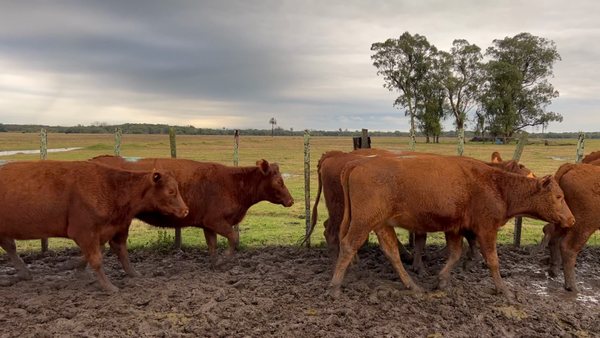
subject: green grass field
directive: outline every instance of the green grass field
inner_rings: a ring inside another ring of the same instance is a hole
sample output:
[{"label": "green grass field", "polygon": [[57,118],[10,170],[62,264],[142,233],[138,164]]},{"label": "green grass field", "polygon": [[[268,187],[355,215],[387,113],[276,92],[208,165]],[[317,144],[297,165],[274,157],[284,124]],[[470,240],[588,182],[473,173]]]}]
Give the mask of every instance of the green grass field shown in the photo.
[{"label": "green grass field", "polygon": [[[279,163],[281,172],[291,175],[284,180],[296,202],[294,206],[289,208],[262,202],[252,207],[240,226],[242,247],[252,247],[268,245],[295,245],[305,232],[304,207],[303,152],[303,137],[261,137],[240,135],[239,166],[253,166],[257,160],[263,158],[271,162]],[[86,160],[95,156],[113,153],[114,135],[102,134],[52,134],[48,135],[48,148],[83,147],[74,151],[48,154],[48,159],[63,160]],[[177,135],[177,157],[202,161],[210,161],[233,165],[233,138],[228,136],[199,136]],[[520,161],[538,176],[552,174],[563,162],[574,162],[576,153],[576,140],[561,140],[562,146],[544,146],[542,142],[526,146]],[[169,135],[126,135],[122,138],[122,155],[132,157],[170,157]],[[136,220],[132,226],[129,239],[129,247],[133,250],[151,247],[156,249],[167,248],[172,243],[174,231],[155,228]],[[329,150],[352,151],[352,141],[351,137],[316,137],[311,139],[311,197],[313,201],[317,190],[316,165],[322,154]],[[39,134],[0,133],[0,151],[39,149]],[[512,158],[516,145],[476,144],[468,143],[465,147],[465,155],[488,161],[492,152],[498,150],[505,160]],[[424,139],[418,138],[417,151],[451,155],[456,153],[456,139],[440,139],[440,144],[426,144]],[[524,218],[522,245],[536,244],[542,239],[542,222]],[[395,137],[372,137],[372,147],[390,150],[408,150],[408,139]],[[205,247],[203,232],[198,229],[183,229],[183,247]],[[327,212],[323,201],[319,207],[319,224],[311,239],[314,245],[324,245],[322,222],[327,218]],[[499,233],[499,243],[512,243],[514,222],[510,221]],[[74,242],[66,239],[50,239],[51,251],[75,246]],[[40,250],[39,241],[19,241],[19,252]],[[39,154],[30,155],[18,154],[9,156],[1,156],[0,160],[39,160]],[[600,140],[586,140],[586,154],[600,148]],[[430,234],[428,243],[443,244],[443,234]],[[403,242],[407,242],[407,233],[399,228],[398,232]],[[590,240],[590,244],[599,244],[596,233]],[[219,245],[225,245],[226,239],[219,237]],[[370,241],[376,242],[376,238],[371,234]]]}]

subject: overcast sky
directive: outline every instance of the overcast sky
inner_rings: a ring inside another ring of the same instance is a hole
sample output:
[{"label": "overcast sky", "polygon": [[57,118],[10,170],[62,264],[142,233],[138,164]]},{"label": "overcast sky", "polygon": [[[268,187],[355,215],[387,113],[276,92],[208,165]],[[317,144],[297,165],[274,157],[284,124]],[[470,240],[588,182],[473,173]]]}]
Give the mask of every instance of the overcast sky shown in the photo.
[{"label": "overcast sky", "polygon": [[599,131],[600,55],[600,1],[496,1],[474,0],[444,1],[281,1],[121,1],[0,1],[0,123],[67,125],[89,124],[95,121],[114,123],[160,123],[222,128],[269,128],[268,120],[273,116],[284,129],[335,129],[408,130],[409,122],[403,111],[391,106],[398,94],[386,90],[370,59],[372,43],[398,37],[406,31],[423,35],[439,49],[448,51],[454,39],[465,39],[485,50],[494,40],[526,32],[555,41],[562,60],[556,64],[551,82],[561,94],[548,109],[564,115],[564,123],[551,123],[549,131]]}]

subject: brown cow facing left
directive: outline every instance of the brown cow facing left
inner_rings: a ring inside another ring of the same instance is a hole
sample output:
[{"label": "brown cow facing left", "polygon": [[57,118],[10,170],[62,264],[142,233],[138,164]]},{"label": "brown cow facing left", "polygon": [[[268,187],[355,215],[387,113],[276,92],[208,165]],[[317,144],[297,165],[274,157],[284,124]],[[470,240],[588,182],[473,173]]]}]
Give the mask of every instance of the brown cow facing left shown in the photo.
[{"label": "brown cow facing left", "polygon": [[20,278],[30,280],[32,277],[25,264],[17,254],[14,240],[26,240],[55,237],[72,238],[80,248],[96,274],[103,289],[110,292],[119,290],[107,279],[103,271],[101,247],[107,242],[115,249],[125,269],[130,262],[125,245],[130,223],[136,214],[155,211],[182,218],[188,214],[188,210],[179,193],[178,184],[170,172],[161,170],[140,172],[128,171],[112,168],[89,162],[46,161],[16,162],[0,166],[0,246],[5,250],[16,269]]},{"label": "brown cow facing left", "polygon": [[330,288],[330,295],[335,298],[340,295],[340,288],[348,265],[356,252],[371,231],[375,231],[383,251],[392,262],[405,286],[416,291],[422,290],[406,272],[400,260],[394,227],[401,227],[414,232],[445,232],[450,254],[446,265],[440,273],[439,287],[443,289],[449,285],[450,270],[460,257],[462,235],[468,231],[475,235],[487,264],[491,271],[497,290],[510,297],[512,293],[504,285],[500,276],[496,248],[497,232],[511,217],[524,216],[556,223],[571,227],[575,220],[564,200],[562,191],[552,176],[539,179],[525,177],[498,169],[476,160],[454,156],[435,157],[431,156],[419,157],[402,159],[376,158],[351,162],[345,166],[341,178],[345,201],[344,217],[340,230],[340,253]]}]

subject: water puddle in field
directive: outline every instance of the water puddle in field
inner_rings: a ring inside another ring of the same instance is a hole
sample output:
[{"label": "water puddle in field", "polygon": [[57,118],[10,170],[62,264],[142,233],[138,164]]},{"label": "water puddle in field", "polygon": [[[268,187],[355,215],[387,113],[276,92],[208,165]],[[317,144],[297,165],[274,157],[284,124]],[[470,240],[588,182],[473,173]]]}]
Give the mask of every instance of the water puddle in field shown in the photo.
[{"label": "water puddle in field", "polygon": [[535,282],[531,283],[534,293],[541,296],[550,296],[560,299],[558,300],[575,301],[588,305],[596,305],[600,304],[600,295],[598,292],[594,292],[593,288],[587,286],[582,283],[577,283],[580,290],[578,293],[566,291],[563,287],[562,282],[553,279],[549,279],[545,282]]},{"label": "water puddle in field", "polygon": [[[39,154],[40,150],[38,149],[36,150],[20,150],[4,151],[0,151],[0,156],[6,156],[18,154]],[[63,152],[75,150],[82,149],[82,147],[74,147],[70,148],[61,148],[47,149],[47,153]]]},{"label": "water puddle in field", "polygon": [[547,157],[557,161],[568,161],[569,159],[565,157],[566,158],[557,157],[549,156]]}]

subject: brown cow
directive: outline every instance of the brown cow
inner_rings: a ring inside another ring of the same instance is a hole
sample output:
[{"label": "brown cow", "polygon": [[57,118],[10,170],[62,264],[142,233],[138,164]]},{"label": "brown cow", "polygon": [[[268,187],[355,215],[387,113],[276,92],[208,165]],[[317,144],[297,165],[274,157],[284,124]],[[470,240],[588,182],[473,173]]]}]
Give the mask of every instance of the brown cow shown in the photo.
[{"label": "brown cow", "polygon": [[142,213],[135,216],[145,222],[155,226],[172,228],[193,227],[199,227],[203,229],[211,258],[211,264],[213,268],[221,264],[217,259],[217,234],[226,237],[229,243],[229,247],[226,253],[226,261],[230,261],[238,244],[238,235],[233,227],[242,221],[250,207],[261,201],[267,201],[289,207],[294,204],[294,200],[284,183],[277,164],[270,164],[265,160],[256,161],[256,166],[248,167],[239,167],[227,166],[217,163],[201,162],[185,159],[172,159],[166,158],[129,160],[115,156],[100,156],[90,160],[96,162],[127,169],[140,170],[151,168],[155,163],[163,168],[170,170],[178,181],[182,197],[190,209],[190,215],[184,219],[178,219],[157,213]]},{"label": "brown cow", "polygon": [[61,237],[73,239],[81,249],[96,274],[103,289],[110,292],[119,290],[106,278],[102,268],[102,255],[100,249],[107,241],[115,248],[124,269],[130,263],[126,248],[126,240],[131,220],[139,213],[157,211],[161,213],[183,217],[188,214],[188,210],[179,193],[178,184],[171,173],[163,170],[140,172],[127,171],[108,167],[88,162],[35,161],[33,162],[14,162],[0,167],[0,246],[7,252],[21,279],[32,279],[24,263],[17,254],[14,240],[25,240],[55,237]]},{"label": "brown cow", "polygon": [[591,162],[593,162],[599,159],[600,159],[600,151],[594,151],[583,158],[582,161],[583,164],[591,164]]},{"label": "brown cow", "polygon": [[[536,177],[528,168],[514,160],[503,161],[499,153],[497,152],[493,152],[491,157],[493,162],[485,162],[487,165],[509,172],[532,178]],[[426,243],[427,233],[415,233],[415,241],[414,258],[412,266],[413,270],[420,274],[424,274],[425,270],[421,259]],[[475,236],[469,232],[465,232],[464,235],[469,244],[468,256],[471,264],[482,260],[482,256],[477,249]],[[437,252],[433,253],[432,257],[436,258],[446,256],[448,255],[449,248],[447,246]]]},{"label": "brown cow", "polygon": [[[343,194],[340,177],[343,168],[345,164],[351,161],[369,156],[381,156],[392,157],[411,156],[419,153],[407,151],[403,151],[395,153],[385,150],[372,148],[370,149],[360,149],[347,153],[340,151],[328,151],[322,156],[317,165],[318,189],[312,213],[310,229],[306,235],[302,243],[305,243],[312,234],[318,218],[318,206],[322,190],[324,196],[329,217],[323,223],[325,229],[324,233],[331,259],[334,264],[337,260],[339,249],[339,227],[343,219],[344,203]],[[407,258],[411,256],[401,243],[399,245],[402,256]]]},{"label": "brown cow", "polygon": [[565,200],[577,221],[572,228],[564,228],[555,223],[547,224],[544,228],[545,237],[544,242],[549,242],[550,254],[550,267],[548,272],[551,277],[557,277],[561,259],[565,281],[564,288],[570,291],[577,291],[574,268],[578,254],[591,235],[600,228],[600,221],[598,217],[600,210],[600,188],[598,184],[600,180],[600,166],[585,164],[564,164],[557,171],[555,176],[565,195]]},{"label": "brown cow", "polygon": [[400,260],[393,227],[398,226],[414,232],[445,232],[450,253],[446,266],[440,273],[439,287],[443,289],[448,285],[451,269],[460,257],[462,233],[469,231],[476,235],[483,255],[492,274],[497,290],[510,297],[512,293],[505,287],[500,276],[496,248],[497,231],[512,217],[523,216],[559,223],[565,226],[572,226],[574,219],[562,197],[562,191],[552,176],[537,179],[524,177],[491,167],[480,161],[456,156],[420,156],[405,159],[375,158],[351,162],[344,167],[341,178],[345,201],[344,217],[340,230],[340,253],[334,276],[330,285],[331,296],[335,298],[340,295],[340,288],[348,265],[353,256],[371,231],[375,231],[383,251],[392,262],[405,286],[416,291],[422,290],[406,272]]}]

